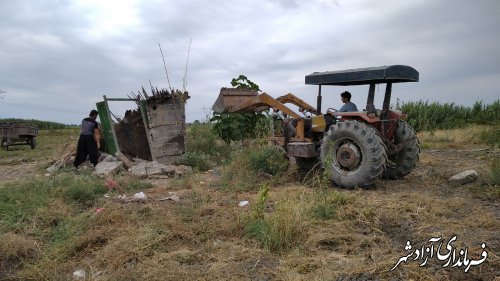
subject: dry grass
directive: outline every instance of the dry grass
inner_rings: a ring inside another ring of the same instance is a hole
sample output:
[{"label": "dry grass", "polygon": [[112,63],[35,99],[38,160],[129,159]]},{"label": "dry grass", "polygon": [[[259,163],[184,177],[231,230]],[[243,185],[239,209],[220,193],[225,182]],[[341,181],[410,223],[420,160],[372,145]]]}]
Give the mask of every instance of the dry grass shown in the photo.
[{"label": "dry grass", "polygon": [[[485,199],[478,195],[488,187],[491,164],[499,155],[498,150],[469,152],[458,136],[456,149],[439,151],[424,151],[415,171],[403,180],[378,181],[375,189],[349,191],[326,186],[320,175],[313,173],[302,179],[293,166],[284,178],[269,178],[247,171],[233,163],[233,181],[227,181],[223,170],[196,173],[180,179],[150,179],[153,188],[146,184],[125,188],[126,184],[136,179],[127,177],[115,178],[129,196],[138,191],[144,191],[149,199],[145,202],[122,202],[116,199],[119,191],[112,191],[110,198],[98,197],[91,207],[80,206],[62,195],[71,182],[67,175],[59,174],[52,179],[55,191],[47,202],[28,214],[27,224],[5,228],[9,231],[0,235],[0,257],[4,266],[0,271],[0,280],[71,280],[74,270],[84,269],[89,280],[475,280],[493,280],[500,269],[500,241],[497,234],[500,227],[498,198]],[[439,236],[447,239],[457,235],[456,247],[467,246],[471,256],[478,258],[482,241],[487,244],[488,260],[464,274],[463,268],[442,268],[442,262],[433,258],[422,268],[417,261],[410,261],[389,272],[399,258],[406,254],[404,247],[408,239],[414,246],[423,245],[429,238]],[[258,187],[264,185],[270,186],[268,196],[263,205],[263,219],[267,224],[267,245],[258,237],[248,235],[248,227],[255,219],[254,213],[259,201]],[[481,180],[466,186],[450,186],[446,180],[453,174],[469,168],[477,168]],[[171,191],[180,196],[180,202],[156,200],[169,195]],[[251,189],[242,182],[248,178],[253,180]],[[241,200],[249,200],[249,206],[237,206]]]},{"label": "dry grass", "polygon": [[481,147],[485,147],[484,143],[481,138],[481,135],[487,130],[491,129],[491,126],[483,125],[470,125],[465,128],[461,128],[445,130],[437,130],[434,132],[422,131],[417,134],[422,148],[443,149],[459,149],[466,148],[470,149],[472,145]]}]

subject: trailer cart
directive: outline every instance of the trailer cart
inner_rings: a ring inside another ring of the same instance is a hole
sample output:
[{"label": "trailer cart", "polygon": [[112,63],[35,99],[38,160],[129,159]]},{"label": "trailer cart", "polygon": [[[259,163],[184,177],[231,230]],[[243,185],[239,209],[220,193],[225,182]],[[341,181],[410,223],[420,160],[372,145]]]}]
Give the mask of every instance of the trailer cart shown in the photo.
[{"label": "trailer cart", "polygon": [[38,127],[34,125],[28,123],[6,122],[0,122],[0,131],[1,147],[6,150],[8,150],[9,146],[20,145],[30,145],[33,150],[36,146],[36,137],[38,133]]}]

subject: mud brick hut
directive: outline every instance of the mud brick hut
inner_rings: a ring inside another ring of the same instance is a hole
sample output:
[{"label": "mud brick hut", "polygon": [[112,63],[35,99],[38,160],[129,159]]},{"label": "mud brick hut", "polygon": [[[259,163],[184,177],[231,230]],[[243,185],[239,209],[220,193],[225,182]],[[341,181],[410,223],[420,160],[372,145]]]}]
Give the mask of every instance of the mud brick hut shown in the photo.
[{"label": "mud brick hut", "polygon": [[[96,103],[101,123],[101,128],[106,152],[113,154],[120,152],[130,158],[138,158],[150,161],[157,161],[163,164],[174,164],[185,151],[186,126],[185,117],[185,104],[189,96],[187,92],[152,89],[152,95],[148,95],[143,88],[143,93],[138,95],[134,98],[123,99],[121,98],[108,98],[104,95],[104,101]],[[114,122],[108,104],[111,101],[135,101],[139,107],[135,110],[128,110],[123,119]]]}]

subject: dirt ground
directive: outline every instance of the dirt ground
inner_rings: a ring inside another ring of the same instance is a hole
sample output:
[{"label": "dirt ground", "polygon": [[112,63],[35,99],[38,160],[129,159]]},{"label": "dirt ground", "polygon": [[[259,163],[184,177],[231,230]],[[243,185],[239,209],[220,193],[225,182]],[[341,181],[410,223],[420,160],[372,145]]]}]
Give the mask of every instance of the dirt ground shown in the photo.
[{"label": "dirt ground", "polygon": [[[157,266],[166,266],[164,271],[157,271],[167,280],[401,280],[500,280],[500,203],[498,199],[489,197],[487,182],[493,160],[500,158],[500,150],[491,148],[422,150],[416,169],[403,180],[379,180],[375,188],[367,190],[343,190],[331,187],[354,196],[359,207],[342,211],[341,216],[352,218],[352,222],[329,221],[311,225],[304,246],[305,250],[276,255],[262,249],[255,249],[255,243],[223,237],[197,246],[179,246],[162,256],[156,256]],[[453,236],[457,237],[456,246],[468,247],[471,259],[477,260],[481,258],[481,244],[485,242],[488,258],[480,265],[471,267],[468,273],[464,273],[464,267],[442,267],[446,263],[434,257],[421,267],[422,260],[402,262],[395,271],[389,271],[400,258],[408,254],[404,248],[408,240],[415,247],[423,246],[430,238],[441,237],[446,244]],[[45,175],[45,171],[42,167],[43,161],[35,162],[4,158],[0,160],[0,183],[25,179],[30,176]],[[193,188],[173,187],[167,179],[148,179],[155,187],[144,191],[152,198],[159,198],[170,192],[176,192],[181,198],[188,198]],[[474,183],[463,185],[452,185],[448,180],[452,175],[472,168],[479,173],[479,178]],[[199,212],[209,219],[220,215],[218,208],[228,208],[223,195],[218,195],[219,202]],[[199,188],[208,190],[213,182],[217,181],[218,173],[211,171],[201,175],[196,183]],[[296,190],[300,182],[295,184],[280,186],[272,190],[271,196]],[[237,199],[255,198],[256,192],[239,193]],[[170,275],[167,269],[172,267],[181,268],[176,276]],[[146,276],[151,280],[162,280],[157,276]],[[139,262],[133,259],[130,263]]]}]

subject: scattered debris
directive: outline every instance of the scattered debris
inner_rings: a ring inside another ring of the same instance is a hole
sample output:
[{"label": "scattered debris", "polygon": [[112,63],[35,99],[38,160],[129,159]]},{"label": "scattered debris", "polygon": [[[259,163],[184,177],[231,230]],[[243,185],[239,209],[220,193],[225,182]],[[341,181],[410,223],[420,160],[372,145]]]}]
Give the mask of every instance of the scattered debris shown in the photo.
[{"label": "scattered debris", "polygon": [[138,192],[140,193],[135,193],[133,197],[134,200],[139,201],[144,201],[148,198],[147,197],[143,192]]},{"label": "scattered debris", "polygon": [[117,161],[117,158],[113,156],[106,153],[101,153],[100,157],[98,158],[98,162],[113,162]]},{"label": "scattered debris", "polygon": [[75,139],[69,138],[67,142],[62,146],[61,146],[59,150],[54,152],[55,157],[51,159],[48,163],[50,166],[46,170],[50,173],[54,172],[65,166],[70,165],[73,163],[76,152],[77,140]]},{"label": "scattered debris", "polygon": [[73,278],[77,280],[85,280],[86,274],[85,270],[81,269],[74,271],[73,274]]},{"label": "scattered debris", "polygon": [[164,201],[169,200],[177,202],[181,199],[180,198],[178,195],[173,195],[171,196],[159,199],[157,200],[160,201]]},{"label": "scattered debris", "polygon": [[113,179],[114,178],[108,177],[105,182],[105,186],[108,190],[115,189],[119,187],[119,184]]},{"label": "scattered debris", "polygon": [[137,164],[133,165],[129,170],[133,175],[140,177],[145,177],[157,175],[166,175],[175,178],[182,176],[192,171],[192,167],[181,165],[166,165],[159,163],[156,161],[147,162],[143,161]]},{"label": "scattered debris", "polygon": [[133,163],[122,153],[121,152],[117,152],[116,154],[116,158],[124,163],[124,167],[128,169],[128,168],[132,167]]},{"label": "scattered debris", "polygon": [[96,175],[105,175],[114,174],[120,171],[120,170],[123,166],[123,162],[119,161],[115,161],[111,162],[101,162],[96,165],[94,173]]},{"label": "scattered debris", "polygon": [[457,184],[463,185],[465,184],[474,182],[478,178],[478,174],[477,171],[470,169],[472,170],[467,170],[455,175],[448,179],[450,181]]}]

